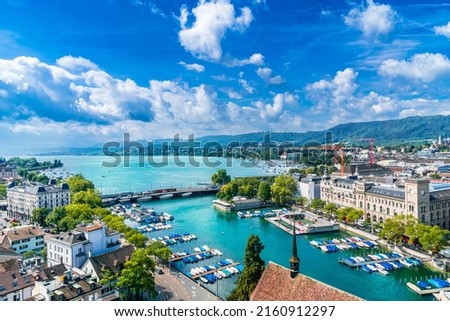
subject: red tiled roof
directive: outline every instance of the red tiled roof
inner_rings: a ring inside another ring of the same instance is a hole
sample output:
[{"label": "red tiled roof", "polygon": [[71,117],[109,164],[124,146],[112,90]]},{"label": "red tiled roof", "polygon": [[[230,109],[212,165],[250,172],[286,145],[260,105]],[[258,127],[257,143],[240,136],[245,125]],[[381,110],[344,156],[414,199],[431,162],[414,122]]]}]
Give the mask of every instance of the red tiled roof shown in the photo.
[{"label": "red tiled roof", "polygon": [[290,278],[290,270],[270,261],[250,298],[251,301],[361,301],[363,299],[341,290],[299,273],[295,278]]}]

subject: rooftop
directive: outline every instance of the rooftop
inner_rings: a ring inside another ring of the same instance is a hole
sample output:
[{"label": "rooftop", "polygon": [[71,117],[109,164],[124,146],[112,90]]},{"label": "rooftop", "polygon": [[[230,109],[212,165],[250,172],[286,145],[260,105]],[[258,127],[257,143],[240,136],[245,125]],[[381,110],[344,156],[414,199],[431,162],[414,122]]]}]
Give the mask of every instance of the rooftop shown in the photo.
[{"label": "rooftop", "polygon": [[0,245],[6,248],[10,248],[10,243],[16,241],[32,238],[40,236],[44,236],[45,233],[39,228],[35,226],[26,226],[24,227],[18,227],[9,229],[5,231],[4,235],[0,235]]},{"label": "rooftop", "polygon": [[405,196],[405,192],[404,189],[391,187],[393,188],[388,187],[376,186],[371,186],[367,191],[368,194],[373,194],[390,197],[399,199],[404,200]]},{"label": "rooftop", "polygon": [[88,258],[92,265],[97,275],[100,276],[102,272],[106,269],[110,269],[114,273],[119,273],[124,266],[124,263],[129,259],[134,251],[133,246],[127,245],[115,251],[107,253],[94,257]]},{"label": "rooftop", "polygon": [[85,243],[89,243],[89,242],[86,238],[83,232],[79,231],[70,231],[59,235],[55,236],[49,239],[50,240],[57,241],[63,243],[70,244]]},{"label": "rooftop", "polygon": [[304,275],[299,274],[294,278],[290,278],[290,270],[273,262],[269,262],[250,298],[251,301],[362,301],[363,299]]},{"label": "rooftop", "polygon": [[22,276],[20,273],[20,262],[16,259],[12,259],[4,262],[0,262],[0,296],[31,286],[34,284],[34,278],[31,276]]}]

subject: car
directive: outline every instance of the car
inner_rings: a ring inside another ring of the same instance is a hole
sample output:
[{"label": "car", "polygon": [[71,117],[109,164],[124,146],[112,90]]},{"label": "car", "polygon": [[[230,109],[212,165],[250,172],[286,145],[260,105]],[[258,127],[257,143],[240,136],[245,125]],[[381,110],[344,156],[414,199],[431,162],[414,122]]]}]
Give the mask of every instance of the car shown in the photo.
[{"label": "car", "polygon": [[160,274],[164,274],[164,271],[161,269],[157,269],[157,273]]}]

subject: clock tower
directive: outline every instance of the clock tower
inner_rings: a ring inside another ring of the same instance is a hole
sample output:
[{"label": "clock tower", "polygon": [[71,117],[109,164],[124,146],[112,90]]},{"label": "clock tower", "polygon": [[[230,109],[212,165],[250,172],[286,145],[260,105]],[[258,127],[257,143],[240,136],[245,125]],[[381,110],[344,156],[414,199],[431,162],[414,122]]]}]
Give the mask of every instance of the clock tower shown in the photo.
[{"label": "clock tower", "polygon": [[430,224],[429,209],[430,204],[429,187],[430,181],[423,179],[407,179],[405,182],[405,209],[404,211],[405,215],[412,215],[421,223]]}]

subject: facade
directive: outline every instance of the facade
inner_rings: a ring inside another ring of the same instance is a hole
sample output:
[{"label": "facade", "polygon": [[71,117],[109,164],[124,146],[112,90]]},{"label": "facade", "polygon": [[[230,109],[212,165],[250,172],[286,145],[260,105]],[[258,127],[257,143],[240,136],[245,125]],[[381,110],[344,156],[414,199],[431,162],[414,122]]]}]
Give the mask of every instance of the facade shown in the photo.
[{"label": "facade", "polygon": [[61,207],[70,204],[70,191],[67,183],[64,183],[59,186],[53,185],[34,185],[14,186],[7,189],[7,214],[9,217],[28,222],[31,220],[33,210],[39,208],[48,208],[50,211],[57,207]]},{"label": "facade", "polygon": [[316,198],[320,198],[320,184],[321,178],[319,177],[308,177],[301,179],[298,183],[298,189],[300,193],[300,195],[305,197],[310,201]]},{"label": "facade", "polygon": [[32,296],[32,291],[35,282],[33,276],[23,275],[20,273],[21,269],[19,261],[16,259],[12,259],[4,262],[0,262],[0,301],[22,301],[27,299]]},{"label": "facade", "polygon": [[94,223],[87,226],[78,228],[74,230],[48,239],[47,242],[47,261],[50,266],[56,265],[62,263],[69,268],[81,268],[90,257],[114,251],[120,248],[121,244],[119,240],[119,233],[108,229],[102,224],[98,223]]},{"label": "facade", "polygon": [[0,164],[0,180],[5,179],[11,179],[16,177],[17,175],[17,171],[15,166],[8,165],[4,164]]},{"label": "facade", "polygon": [[321,181],[321,199],[328,202],[332,202],[341,207],[348,206],[363,210],[368,221],[382,223],[388,218],[392,218],[397,215],[412,215],[420,222],[432,226],[437,225],[443,228],[449,229],[450,225],[450,185],[431,185],[429,180],[421,179],[406,179],[403,186],[393,185],[383,185],[361,180],[354,179],[332,178],[329,177]]},{"label": "facade", "polygon": [[39,228],[35,226],[26,226],[24,227],[20,227],[14,228],[1,232],[0,239],[0,243],[1,247],[17,252],[19,254],[23,254],[30,251],[40,252],[44,247],[44,232]]}]

